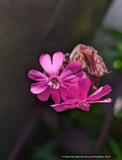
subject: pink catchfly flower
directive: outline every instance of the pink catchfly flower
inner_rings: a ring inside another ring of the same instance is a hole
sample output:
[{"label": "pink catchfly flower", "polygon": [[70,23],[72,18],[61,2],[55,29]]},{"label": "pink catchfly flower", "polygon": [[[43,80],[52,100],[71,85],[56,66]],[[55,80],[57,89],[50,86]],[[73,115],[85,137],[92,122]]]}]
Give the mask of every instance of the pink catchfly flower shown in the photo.
[{"label": "pink catchfly flower", "polygon": [[89,79],[85,78],[80,78],[78,81],[78,86],[74,85],[71,85],[68,90],[66,96],[68,100],[60,104],[55,104],[50,106],[53,107],[57,112],[61,112],[67,109],[69,109],[78,108],[82,110],[89,111],[89,107],[91,106],[90,103],[110,103],[112,101],[111,98],[109,98],[102,100],[98,100],[102,97],[108,94],[112,90],[110,86],[108,85],[103,86],[101,87],[88,97],[87,96],[88,92],[90,88],[91,82]]},{"label": "pink catchfly flower", "polygon": [[[40,64],[44,70],[47,74],[47,75],[35,70],[30,70],[27,76],[33,80],[37,81],[39,82],[31,84],[31,89],[30,89],[33,94],[37,94],[37,97],[42,101],[47,101],[51,93],[51,96],[55,103],[60,103],[60,99],[66,100],[66,93],[70,85],[75,84],[76,84],[79,78],[75,75],[72,74],[74,73],[80,69],[82,65],[81,62],[75,61],[67,65],[66,67],[60,75],[59,74],[60,69],[63,62],[64,55],[60,52],[56,52],[53,56],[51,61],[51,58],[49,54],[43,54],[41,55],[39,60]],[[84,72],[80,72],[80,77],[84,76]]]}]

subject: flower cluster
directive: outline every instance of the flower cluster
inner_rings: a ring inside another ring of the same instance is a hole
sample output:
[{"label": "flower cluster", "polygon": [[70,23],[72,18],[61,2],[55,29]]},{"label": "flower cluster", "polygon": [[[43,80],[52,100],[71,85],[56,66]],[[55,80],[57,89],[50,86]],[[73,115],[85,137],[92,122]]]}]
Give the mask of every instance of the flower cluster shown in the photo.
[{"label": "flower cluster", "polygon": [[[60,52],[55,52],[52,58],[51,58],[49,54],[43,54],[41,55],[39,60],[40,64],[44,70],[44,73],[34,70],[30,70],[28,74],[28,77],[38,82],[31,84],[31,88],[30,89],[33,94],[37,94],[38,99],[42,101],[47,101],[50,95],[56,104],[50,106],[59,112],[63,111],[67,109],[79,108],[82,110],[89,111],[90,103],[110,103],[112,100],[109,98],[99,101],[100,98],[106,95],[111,91],[111,87],[108,85],[103,86],[105,87],[101,87],[88,97],[87,96],[89,90],[91,85],[91,81],[86,77],[88,77],[86,73],[82,70],[81,71],[82,65],[83,64],[79,61],[71,61],[69,57]],[[65,102],[61,103],[60,104],[61,99]]]}]

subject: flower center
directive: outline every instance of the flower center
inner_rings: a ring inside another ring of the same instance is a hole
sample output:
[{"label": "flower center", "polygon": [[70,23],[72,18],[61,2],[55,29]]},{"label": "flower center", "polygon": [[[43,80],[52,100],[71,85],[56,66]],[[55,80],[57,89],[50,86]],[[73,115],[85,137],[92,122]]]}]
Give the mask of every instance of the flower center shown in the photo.
[{"label": "flower center", "polygon": [[50,86],[50,88],[57,89],[59,89],[60,85],[60,81],[57,79],[59,78],[53,77],[54,78],[50,79],[48,83],[46,84]]},{"label": "flower center", "polygon": [[57,78],[55,77],[54,77],[50,80],[55,84],[57,84],[59,82]]},{"label": "flower center", "polygon": [[84,102],[78,102],[76,105],[76,107],[81,109],[84,110],[87,108],[87,104]]}]

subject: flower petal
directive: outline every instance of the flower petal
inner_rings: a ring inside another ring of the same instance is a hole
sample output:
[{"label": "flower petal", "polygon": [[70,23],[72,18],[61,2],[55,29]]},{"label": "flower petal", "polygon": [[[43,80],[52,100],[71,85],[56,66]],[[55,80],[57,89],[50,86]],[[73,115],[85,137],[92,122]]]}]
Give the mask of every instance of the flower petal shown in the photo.
[{"label": "flower petal", "polygon": [[54,104],[50,106],[53,107],[57,107],[55,106],[65,105],[63,106],[74,104],[78,102],[77,100],[69,100],[64,102],[63,102],[59,104]]},{"label": "flower petal", "polygon": [[[89,108],[91,105],[87,103],[84,105],[84,104],[79,108],[82,110],[89,111],[90,109]],[[78,108],[78,107],[77,106],[77,108]]]},{"label": "flower petal", "polygon": [[42,92],[48,87],[45,82],[39,82],[31,84],[31,89],[30,90],[33,94],[37,94]]},{"label": "flower petal", "polygon": [[88,99],[87,103],[111,103],[112,101],[112,99],[110,98],[108,98],[103,100],[97,101],[92,100],[94,101],[91,100],[90,102]]},{"label": "flower petal", "polygon": [[58,105],[60,106],[56,105],[58,106],[53,107],[55,111],[60,112],[64,111],[65,110],[67,109],[62,105]]},{"label": "flower petal", "polygon": [[50,87],[47,87],[44,91],[38,94],[37,93],[37,98],[41,100],[42,101],[47,101],[50,95]]},{"label": "flower petal", "polygon": [[60,77],[62,80],[66,78],[74,73],[79,70],[82,66],[81,62],[75,61],[73,62],[72,62],[69,64],[67,66],[63,71],[60,76]]},{"label": "flower petal", "polygon": [[71,99],[73,100],[68,100],[64,102],[62,103],[66,105],[72,104],[75,104],[79,101],[75,99]]},{"label": "flower petal", "polygon": [[[68,109],[73,109],[77,107],[75,106],[77,105],[73,104],[71,105],[70,105]],[[66,106],[65,108],[67,108]]]},{"label": "flower petal", "polygon": [[85,72],[83,71],[80,72],[75,74],[78,78],[87,78],[87,76]]},{"label": "flower petal", "polygon": [[75,75],[70,75],[72,76],[69,76],[63,80],[63,83],[67,82],[72,84],[73,83],[78,83],[76,82],[80,79]]},{"label": "flower petal", "polygon": [[58,75],[58,73],[62,65],[64,56],[63,53],[59,52],[55,52],[57,53],[54,53],[53,58],[53,71],[55,75]]},{"label": "flower petal", "polygon": [[97,100],[98,100],[102,97],[108,94],[112,91],[111,87],[108,85],[103,86],[105,87],[101,87],[87,98],[87,100],[94,100],[92,101]]},{"label": "flower petal", "polygon": [[63,110],[67,110],[67,108],[63,105],[58,105],[54,107],[53,107],[55,111],[60,112],[65,111]]},{"label": "flower petal", "polygon": [[74,99],[79,100],[77,99],[81,99],[80,94],[80,92],[78,86],[74,85],[71,85],[68,90],[67,93],[66,98],[70,100]]},{"label": "flower petal", "polygon": [[70,83],[66,82],[63,84],[67,87],[65,88],[68,88],[73,84],[75,83]]},{"label": "flower petal", "polygon": [[59,90],[57,89],[51,89],[51,96],[55,103],[58,104],[60,103],[60,97]]},{"label": "flower petal", "polygon": [[58,106],[53,107],[55,111],[60,112],[64,111],[68,109],[74,109],[76,106],[73,104],[68,105],[64,106],[66,105],[58,105],[60,106],[56,105]]},{"label": "flower petal", "polygon": [[65,88],[60,86],[59,90],[61,98],[62,98],[62,100],[66,101],[67,100],[66,96],[68,88]]},{"label": "flower petal", "polygon": [[76,107],[75,104],[77,101],[71,100],[64,102],[60,104],[55,104],[50,106],[53,107],[57,112],[61,112],[67,109],[71,109]]},{"label": "flower petal", "polygon": [[42,54],[39,59],[39,61],[42,67],[48,74],[48,75],[52,75],[53,73],[53,66],[51,60],[51,58],[49,54]]},{"label": "flower petal", "polygon": [[[90,110],[89,107],[84,108],[85,111],[89,111]],[[81,108],[81,110],[82,110],[82,109]]]},{"label": "flower petal", "polygon": [[68,88],[67,85],[66,85],[63,83],[61,83],[61,87],[68,89],[66,88]]},{"label": "flower petal", "polygon": [[81,100],[83,100],[87,98],[87,95],[90,88],[91,83],[89,79],[85,78],[80,78],[78,81],[79,88],[80,92]]},{"label": "flower petal", "polygon": [[28,74],[28,77],[33,80],[38,81],[42,81],[40,80],[47,81],[48,79],[48,77],[42,73],[36,70],[30,70]]}]

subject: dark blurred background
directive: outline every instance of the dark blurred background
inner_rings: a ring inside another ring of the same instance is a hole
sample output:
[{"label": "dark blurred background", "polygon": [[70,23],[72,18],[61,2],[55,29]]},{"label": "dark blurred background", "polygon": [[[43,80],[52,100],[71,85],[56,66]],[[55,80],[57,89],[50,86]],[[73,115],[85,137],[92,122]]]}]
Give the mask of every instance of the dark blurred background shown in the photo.
[{"label": "dark blurred background", "polygon": [[[106,130],[104,139],[105,143],[101,145],[99,152],[104,154],[107,153],[117,153],[121,157],[122,138],[120,138],[122,131],[121,123],[121,93],[122,85],[121,81],[122,65],[122,38],[121,29],[109,25],[109,17],[112,23],[117,17],[110,17],[108,11],[110,7],[116,6],[115,1],[109,0],[44,0],[17,0],[1,0],[0,3],[0,160],[5,160],[9,156],[28,122],[34,114],[38,117],[32,126],[29,133],[17,155],[17,160],[34,160],[38,159],[47,160],[59,160],[61,154],[84,154],[93,153],[96,145],[99,140],[99,136],[104,125],[108,123],[107,118],[110,115],[110,121],[107,127],[110,128],[110,124],[111,122],[113,128],[110,129],[109,133]],[[70,110],[60,113],[55,112],[49,105],[54,102],[50,99],[46,102],[40,102],[30,91],[30,84],[34,82],[27,77],[28,70],[34,69],[42,71],[42,69],[39,63],[39,56],[43,53],[47,53],[51,55],[57,51],[60,51],[64,53],[71,52],[74,47],[80,43],[87,45],[92,45],[95,49],[99,50],[99,53],[103,58],[110,73],[102,78],[99,86],[107,84],[111,85],[115,89],[110,96],[113,98],[113,103],[105,105],[98,104],[92,105],[90,112],[85,112],[77,109],[73,110]],[[114,104],[118,97],[117,106],[120,110],[115,113],[116,117],[111,114],[112,107],[115,106]],[[110,135],[107,140],[105,140],[108,134]],[[106,12],[108,17],[105,19]],[[114,117],[112,123],[111,121],[112,117]],[[118,131],[120,136],[117,135]],[[37,112],[41,112],[38,115]],[[116,9],[114,13],[118,10]],[[42,109],[37,109],[39,107]]]}]

